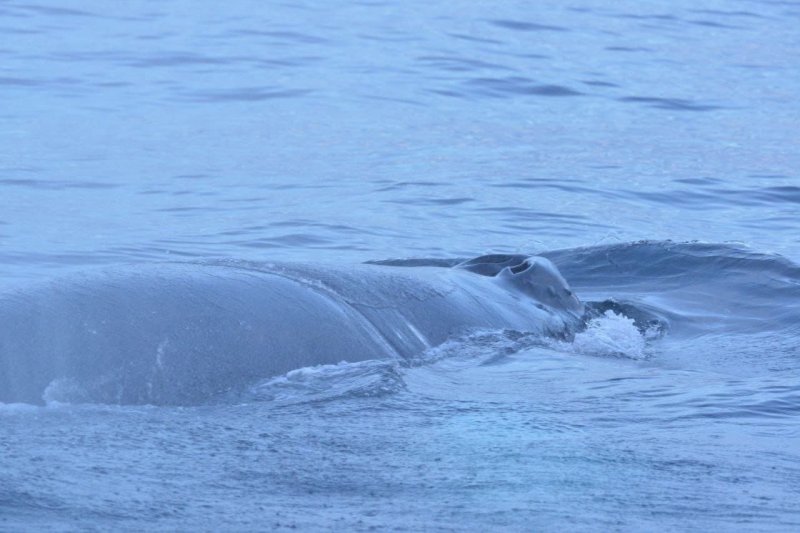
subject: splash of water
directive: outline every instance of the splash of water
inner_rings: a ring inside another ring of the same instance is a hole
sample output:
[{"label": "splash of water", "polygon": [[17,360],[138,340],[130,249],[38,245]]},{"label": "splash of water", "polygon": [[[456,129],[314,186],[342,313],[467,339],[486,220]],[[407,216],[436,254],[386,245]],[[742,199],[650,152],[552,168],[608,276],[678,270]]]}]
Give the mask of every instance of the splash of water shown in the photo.
[{"label": "splash of water", "polygon": [[657,332],[646,331],[642,332],[637,328],[633,319],[609,310],[601,315],[589,321],[585,330],[577,334],[569,347],[573,351],[581,354],[603,356],[624,357],[634,359],[642,359],[646,358],[647,341],[652,337],[657,336]]}]

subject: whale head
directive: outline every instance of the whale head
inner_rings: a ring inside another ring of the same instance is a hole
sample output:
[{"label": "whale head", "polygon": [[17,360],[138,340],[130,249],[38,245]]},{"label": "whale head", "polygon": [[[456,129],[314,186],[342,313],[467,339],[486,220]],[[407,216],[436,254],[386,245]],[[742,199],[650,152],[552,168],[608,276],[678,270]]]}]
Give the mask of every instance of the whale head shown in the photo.
[{"label": "whale head", "polygon": [[551,308],[569,312],[582,316],[584,309],[583,305],[570,288],[566,281],[553,263],[544,257],[533,256],[495,254],[477,257],[456,266],[481,275],[493,277],[500,283],[504,284],[511,290],[520,292]]}]

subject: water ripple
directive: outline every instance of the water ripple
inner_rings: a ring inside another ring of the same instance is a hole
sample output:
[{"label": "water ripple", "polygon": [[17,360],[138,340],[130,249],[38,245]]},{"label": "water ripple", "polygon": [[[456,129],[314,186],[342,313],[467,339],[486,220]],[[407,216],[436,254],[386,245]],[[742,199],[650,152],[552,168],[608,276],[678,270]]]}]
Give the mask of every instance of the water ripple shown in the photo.
[{"label": "water ripple", "polygon": [[634,103],[643,103],[655,108],[677,111],[703,112],[723,109],[723,107],[714,105],[702,104],[689,100],[677,98],[651,97],[647,96],[629,96],[620,98],[618,101]]},{"label": "water ripple", "polygon": [[468,72],[482,69],[511,71],[516,69],[503,65],[479,60],[475,59],[452,56],[421,56],[416,59],[430,67],[442,70],[457,72]]},{"label": "water ripple", "polygon": [[298,98],[309,94],[313,91],[306,89],[281,89],[269,87],[252,87],[248,88],[242,88],[225,91],[196,91],[192,93],[184,93],[181,99],[186,101],[202,103],[237,102],[253,102],[284,98]]},{"label": "water ripple", "polygon": [[516,31],[529,32],[539,32],[543,31],[564,32],[569,31],[568,29],[560,26],[549,25],[529,22],[509,20],[490,20],[489,23],[496,26]]},{"label": "water ripple", "polygon": [[477,78],[469,80],[466,83],[471,86],[470,93],[495,97],[518,96],[543,96],[554,97],[579,96],[585,94],[568,87],[554,84],[539,84],[529,78],[513,76],[515,77],[495,78]]},{"label": "water ripple", "polygon": [[0,186],[9,186],[45,190],[89,189],[111,189],[119,187],[117,184],[91,181],[64,181],[33,179],[8,178],[6,179],[0,179]]}]

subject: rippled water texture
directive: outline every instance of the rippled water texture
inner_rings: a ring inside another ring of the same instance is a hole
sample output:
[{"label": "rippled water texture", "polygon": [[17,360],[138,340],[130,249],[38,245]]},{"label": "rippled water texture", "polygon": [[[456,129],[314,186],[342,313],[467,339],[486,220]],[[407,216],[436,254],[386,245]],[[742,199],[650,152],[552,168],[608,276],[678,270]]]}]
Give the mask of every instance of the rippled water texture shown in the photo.
[{"label": "rippled water texture", "polygon": [[[452,2],[310,1],[0,1],[0,312],[37,286],[103,268],[180,261],[201,265],[222,261],[350,264],[412,258],[446,266],[487,252],[549,256],[583,302],[593,302],[591,322],[572,340],[542,338],[525,331],[478,331],[431,348],[412,361],[373,360],[308,368],[249,382],[198,404],[166,407],[87,403],[73,382],[54,380],[42,395],[43,406],[0,403],[0,530],[154,529],[649,530],[800,530],[800,351],[800,104],[800,2],[787,0]],[[45,323],[40,338],[56,337]]]},{"label": "rippled water texture", "polygon": [[503,2],[353,2],[281,3],[225,2],[225,7],[197,2],[36,4],[1,2],[0,90],[3,98],[0,163],[3,208],[0,217],[2,277],[36,276],[41,268],[180,256],[308,259],[309,253],[358,260],[403,256],[469,255],[482,251],[529,251],[641,239],[736,241],[798,257],[798,88],[799,5],[789,2],[727,0],[646,5],[639,2]]}]

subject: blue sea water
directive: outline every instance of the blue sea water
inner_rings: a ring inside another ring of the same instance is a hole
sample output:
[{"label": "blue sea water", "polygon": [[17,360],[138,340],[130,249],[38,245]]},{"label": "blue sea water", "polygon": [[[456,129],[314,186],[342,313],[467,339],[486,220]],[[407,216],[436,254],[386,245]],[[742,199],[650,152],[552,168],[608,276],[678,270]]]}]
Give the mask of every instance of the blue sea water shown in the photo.
[{"label": "blue sea water", "polygon": [[[304,368],[242,384],[244,390],[196,404],[167,406],[91,402],[60,381],[42,390],[42,404],[0,404],[0,530],[595,530],[708,530],[789,531],[800,529],[800,107],[800,2],[786,0],[455,2],[308,1],[146,2],[0,0],[0,297],[97,268],[181,261],[285,261],[346,264],[401,259],[439,260],[444,264],[486,253],[542,254],[553,261],[582,301],[615,301],[571,341],[553,341],[518,331],[480,331],[430,349],[416,364],[379,360]],[[641,311],[660,317],[659,328],[635,327]]]}]

